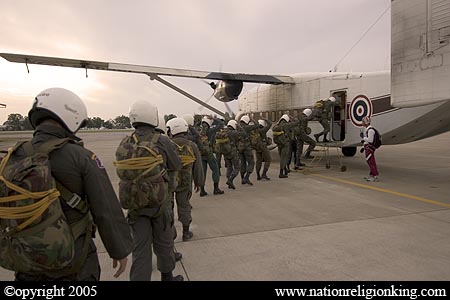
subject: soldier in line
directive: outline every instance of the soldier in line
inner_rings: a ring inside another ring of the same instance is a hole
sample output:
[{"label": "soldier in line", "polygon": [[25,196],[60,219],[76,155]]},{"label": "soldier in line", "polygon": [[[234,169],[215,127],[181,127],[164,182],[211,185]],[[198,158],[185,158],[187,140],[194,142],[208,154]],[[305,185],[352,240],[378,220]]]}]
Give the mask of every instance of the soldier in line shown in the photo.
[{"label": "soldier in line", "polygon": [[235,178],[238,174],[240,169],[240,163],[239,154],[236,146],[238,142],[239,136],[243,133],[237,130],[238,123],[234,120],[231,120],[227,122],[227,127],[220,130],[216,135],[216,145],[215,143],[216,152],[221,154],[224,158],[225,162],[225,166],[227,169],[226,177],[227,175],[227,181],[226,183],[229,189],[235,189],[235,186],[233,182]]},{"label": "soldier in line", "polygon": [[199,132],[196,128],[194,124],[195,119],[193,115],[188,114],[184,114],[186,115],[183,115],[183,119],[187,122],[188,126],[188,131],[186,135],[186,138],[195,143],[200,151],[201,153],[202,145],[202,144],[200,140],[200,136]]},{"label": "soldier in line", "polygon": [[[131,106],[129,114],[130,121],[135,130],[132,135],[137,140],[136,145],[145,142],[156,147],[152,151],[163,157],[160,162],[162,182],[157,179],[147,190],[138,191],[133,201],[142,201],[140,196],[144,193],[157,193],[155,196],[161,204],[153,206],[147,206],[128,210],[128,221],[132,229],[134,241],[134,248],[132,254],[133,260],[130,272],[130,280],[145,281],[151,281],[152,265],[152,245],[157,259],[157,267],[161,274],[161,281],[183,281],[182,275],[172,276],[175,265],[173,230],[173,214],[169,197],[169,189],[170,179],[166,172],[170,171],[175,172],[181,170],[182,164],[174,145],[167,136],[160,134],[156,129],[159,122],[157,107],[146,101],[137,101]],[[116,156],[121,151],[119,146]],[[122,196],[120,187],[118,195]],[[121,144],[126,141],[128,137],[123,140]]]},{"label": "soldier in line", "polygon": [[[219,188],[220,176],[216,158],[213,153],[212,142],[217,131],[219,131],[223,127],[223,123],[220,120],[216,119],[213,120],[207,117],[203,117],[202,119],[200,131],[200,139],[202,146],[200,150],[202,156],[203,168],[204,174],[206,179],[207,169],[208,165],[211,168],[214,187],[213,194],[216,195],[224,194],[224,191]],[[204,188],[204,186],[201,187],[200,196],[202,197],[208,195]],[[215,126],[212,125],[215,121]]]},{"label": "soldier in line", "polygon": [[256,124],[250,125],[251,118],[247,115],[243,115],[240,120],[241,131],[242,135],[239,135],[238,145],[238,149],[240,156],[241,166],[240,170],[242,182],[242,184],[254,185],[250,180],[250,176],[254,169],[254,165],[255,165],[250,138],[249,134],[252,131],[258,129],[259,125],[260,124]]},{"label": "soldier in line", "polygon": [[290,142],[288,134],[289,130],[290,130],[296,126],[298,126],[298,122],[290,122],[290,117],[286,114],[284,114],[273,128],[273,132],[274,140],[278,147],[278,151],[280,158],[280,169],[279,178],[287,178],[288,176],[287,165],[289,153],[289,142]]},{"label": "soldier in line", "polygon": [[[258,120],[259,128],[251,132],[251,141],[256,140],[252,144],[255,150],[256,154],[256,165],[257,181],[262,179],[267,180],[271,180],[267,175],[267,170],[268,172],[271,162],[271,157],[270,152],[267,147],[267,131],[271,128],[272,124],[271,120],[263,119]],[[260,172],[263,161],[264,165],[262,176]]]},{"label": "soldier in line", "polygon": [[333,106],[337,106],[341,105],[337,102],[335,97],[331,97],[326,100],[327,101],[322,101],[322,108],[318,111],[316,116],[315,116],[322,126],[323,127],[323,131],[316,134],[314,134],[314,136],[317,142],[319,142],[319,137],[323,135],[324,136],[323,141],[324,142],[330,142],[327,138],[327,136],[330,131],[330,123],[329,123],[331,119],[331,110]]},{"label": "soldier in line", "polygon": [[[35,149],[51,141],[68,138],[68,142],[58,149],[52,151],[50,156],[51,174],[57,182],[57,188],[61,194],[60,199],[64,215],[72,229],[81,225],[81,229],[75,237],[75,252],[70,272],[61,272],[58,277],[47,274],[30,274],[19,272],[15,273],[15,279],[19,281],[46,281],[55,280],[92,281],[100,279],[100,267],[96,247],[93,240],[92,222],[95,223],[106,250],[112,259],[114,268],[119,262],[119,269],[114,276],[118,277],[126,268],[127,258],[133,247],[131,233],[104,166],[96,155],[82,146],[82,141],[75,134],[83,125],[87,118],[87,111],[84,103],[79,97],[70,91],[60,88],[50,88],[37,95],[34,103],[28,115],[31,123],[35,130],[30,144]],[[76,197],[81,198],[81,202],[75,206],[70,206],[70,199]]]},{"label": "soldier in line", "polygon": [[[287,133],[288,136],[290,141],[289,144],[289,150],[288,161],[286,166],[288,174],[290,171],[290,165],[293,158],[294,165],[295,165],[298,159],[297,154],[297,145],[298,143],[297,138],[295,133],[295,129],[297,127],[291,128]],[[293,119],[290,115],[290,119],[293,121],[294,121],[294,117]]]},{"label": "soldier in line", "polygon": [[194,191],[197,193],[200,187],[204,185],[205,177],[204,179],[202,160],[200,152],[195,143],[187,139],[186,137],[189,127],[185,120],[180,118],[173,118],[166,123],[168,134],[177,147],[177,152],[182,162],[183,167],[178,173],[178,185],[175,191],[171,196],[172,200],[175,198],[177,205],[178,218],[181,223],[183,228],[182,239],[184,241],[190,240],[193,236],[193,232],[189,230],[190,225],[192,221],[190,200],[192,196],[192,182],[194,182]]},{"label": "soldier in line", "polygon": [[305,158],[310,159],[315,158],[311,154],[316,145],[315,141],[311,138],[309,136],[307,132],[308,130],[308,122],[312,116],[312,110],[308,108],[303,110],[303,111],[299,118],[297,137],[298,144],[297,145],[297,153],[298,161],[296,165],[297,169],[303,165],[300,161],[304,143],[306,143],[309,145],[306,152],[304,156]]}]

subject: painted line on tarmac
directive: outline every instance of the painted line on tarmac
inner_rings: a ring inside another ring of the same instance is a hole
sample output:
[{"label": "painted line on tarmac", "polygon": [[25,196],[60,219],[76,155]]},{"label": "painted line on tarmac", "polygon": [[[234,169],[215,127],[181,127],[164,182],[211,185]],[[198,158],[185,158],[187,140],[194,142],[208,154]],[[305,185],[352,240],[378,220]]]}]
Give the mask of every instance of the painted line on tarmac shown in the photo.
[{"label": "painted line on tarmac", "polygon": [[398,196],[415,200],[440,206],[450,208],[450,204],[444,203],[442,202],[429,199],[408,194],[398,192],[369,185],[357,183],[352,181],[337,178],[333,177],[316,174],[311,174],[311,175],[322,178],[330,180],[360,187],[381,192],[390,194]]}]

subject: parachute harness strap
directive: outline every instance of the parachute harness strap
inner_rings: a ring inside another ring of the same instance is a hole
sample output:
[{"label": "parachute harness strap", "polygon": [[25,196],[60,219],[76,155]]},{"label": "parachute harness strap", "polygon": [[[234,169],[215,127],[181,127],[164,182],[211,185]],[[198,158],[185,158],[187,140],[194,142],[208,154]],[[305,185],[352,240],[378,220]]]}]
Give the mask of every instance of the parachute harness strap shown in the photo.
[{"label": "parachute harness strap", "polygon": [[0,165],[0,180],[10,189],[20,193],[17,195],[9,196],[0,198],[0,203],[5,203],[29,199],[41,199],[33,204],[19,207],[0,207],[0,218],[5,219],[23,219],[28,218],[27,220],[18,225],[17,229],[22,230],[28,226],[43,214],[43,213],[53,201],[57,200],[60,194],[56,188],[47,191],[35,192],[31,192],[16,185],[4,178],[3,173],[5,167],[14,149],[9,147],[7,156],[2,161]]},{"label": "parachute harness strap", "polygon": [[179,155],[183,167],[184,167],[195,162],[196,160],[195,156],[191,148],[186,145],[179,146],[179,145],[175,143],[180,151],[180,152],[185,148],[188,150],[189,154],[190,155]]},{"label": "parachute harness strap", "polygon": [[[140,157],[127,159],[119,161],[113,161],[114,166],[118,169],[127,170],[144,170],[135,180],[145,175],[153,170],[154,168],[163,163],[163,159],[162,155],[157,153],[149,147],[139,145],[139,141],[134,133],[132,136],[135,142],[136,148],[142,148],[148,151],[152,156]],[[156,133],[152,139],[152,142],[156,143],[156,142],[159,137]]]}]

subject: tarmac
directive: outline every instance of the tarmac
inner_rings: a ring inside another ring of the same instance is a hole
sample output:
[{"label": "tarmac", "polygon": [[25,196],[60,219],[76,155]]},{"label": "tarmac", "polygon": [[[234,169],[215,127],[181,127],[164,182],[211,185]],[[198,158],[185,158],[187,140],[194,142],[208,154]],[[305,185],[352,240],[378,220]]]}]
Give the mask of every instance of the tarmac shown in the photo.
[{"label": "tarmac", "polygon": [[[376,153],[380,176],[380,182],[368,183],[362,179],[368,174],[368,167],[362,154],[358,153],[353,157],[344,157],[342,161],[348,170],[342,173],[336,151],[330,148],[331,168],[325,168],[325,159],[318,163],[305,160],[305,164],[314,165],[303,172],[292,172],[287,179],[278,179],[278,154],[272,150],[274,159],[269,174],[271,181],[257,181],[255,173],[251,176],[254,186],[244,186],[236,179],[236,190],[228,190],[222,175],[220,185],[226,194],[214,196],[210,169],[208,173],[206,189],[211,194],[201,198],[195,193],[192,199],[193,239],[187,242],[180,241],[181,223],[176,222],[179,235],[175,243],[176,249],[183,254],[183,259],[177,265],[174,274],[182,274],[186,280],[197,281],[312,281],[371,281],[450,280],[450,133],[408,144],[381,147]],[[117,146],[126,132],[99,131],[79,134],[86,146],[100,157],[117,192],[118,179],[112,164]],[[98,236],[96,242],[98,248],[102,271],[101,280],[128,280],[131,261],[130,254],[126,273],[118,279],[114,279],[112,263]],[[13,143],[13,139],[5,138],[5,133],[0,133],[0,150]],[[0,269],[0,280],[13,280],[13,272]],[[160,280],[160,274],[154,267],[152,280]],[[22,139],[31,135],[21,134]],[[312,155],[323,155],[322,151]]]}]

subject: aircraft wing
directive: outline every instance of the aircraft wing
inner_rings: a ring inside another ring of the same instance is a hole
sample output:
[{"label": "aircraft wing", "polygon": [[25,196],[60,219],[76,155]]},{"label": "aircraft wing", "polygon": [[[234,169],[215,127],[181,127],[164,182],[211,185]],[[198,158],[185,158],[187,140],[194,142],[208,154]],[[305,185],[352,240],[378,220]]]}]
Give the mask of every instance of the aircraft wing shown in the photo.
[{"label": "aircraft wing", "polygon": [[293,78],[289,76],[248,74],[237,73],[212,72],[181,69],[147,66],[105,62],[63,58],[39,56],[19,54],[4,53],[0,53],[0,56],[11,62],[29,64],[35,64],[76,68],[123,72],[138,73],[149,75],[157,75],[181,77],[194,78],[199,78],[213,80],[235,80],[245,82],[272,84],[294,84]]}]

